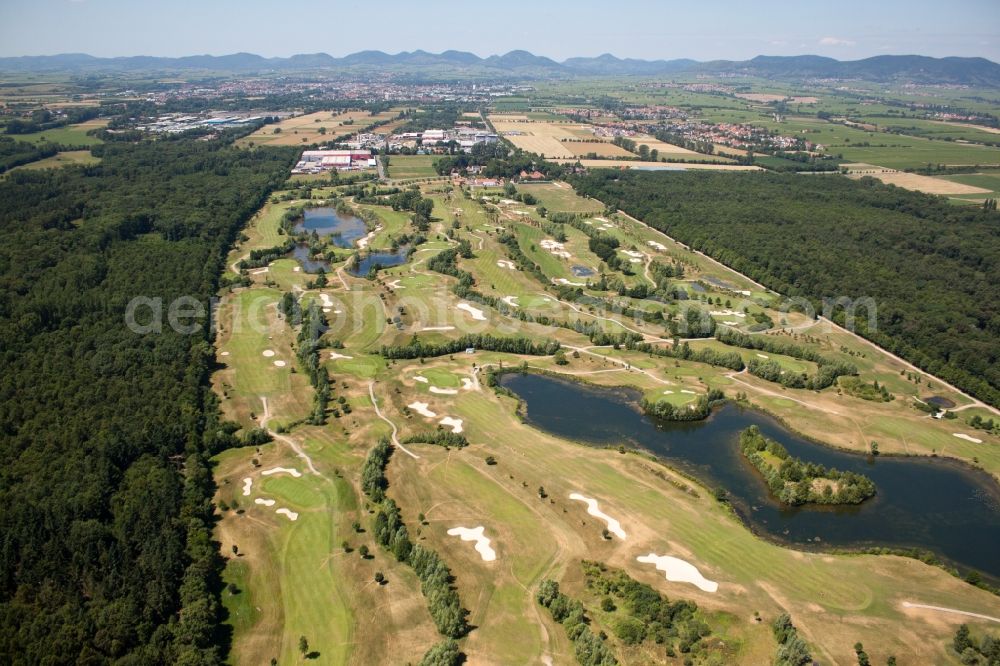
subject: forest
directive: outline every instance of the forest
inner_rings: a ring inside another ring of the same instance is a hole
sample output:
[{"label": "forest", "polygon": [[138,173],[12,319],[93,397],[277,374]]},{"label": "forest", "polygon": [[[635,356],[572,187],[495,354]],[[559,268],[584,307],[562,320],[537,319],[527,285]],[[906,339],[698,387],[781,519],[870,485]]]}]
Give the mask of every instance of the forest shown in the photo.
[{"label": "forest", "polygon": [[869,297],[876,303],[875,326],[869,327],[869,311],[860,305],[854,313],[854,331],[990,404],[1000,406],[1000,252],[1000,213],[975,208],[952,206],[942,198],[884,185],[868,177],[857,181],[834,175],[594,171],[571,179],[578,192],[621,210],[789,297],[805,297],[819,314],[827,303],[834,320],[843,324],[851,308],[841,297],[857,301]]},{"label": "forest", "polygon": [[[188,295],[206,308],[216,289],[226,253],[241,227],[286,175],[296,149],[232,150],[223,139],[212,141],[173,140],[104,146],[101,165],[10,173],[0,186],[0,348],[4,370],[0,386],[0,489],[2,545],[0,556],[0,663],[63,663],[214,664],[226,659],[219,595],[220,556],[211,539],[214,484],[208,462],[209,455],[237,443],[235,423],[222,423],[208,381],[215,360],[206,318],[180,321],[201,325],[185,335],[167,324],[168,303]],[[137,295],[163,300],[161,332],[139,335],[126,325],[126,307]]]}]

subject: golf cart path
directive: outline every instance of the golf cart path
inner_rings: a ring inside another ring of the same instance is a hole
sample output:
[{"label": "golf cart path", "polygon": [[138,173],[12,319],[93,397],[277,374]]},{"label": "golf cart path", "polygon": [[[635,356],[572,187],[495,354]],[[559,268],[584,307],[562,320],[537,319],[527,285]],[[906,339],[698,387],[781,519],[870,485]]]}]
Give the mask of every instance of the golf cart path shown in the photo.
[{"label": "golf cart path", "polygon": [[915,603],[904,601],[900,604],[905,608],[916,608],[925,609],[948,613],[961,615],[994,622],[1000,623],[1000,618],[972,612],[949,608]]},{"label": "golf cart path", "polygon": [[273,431],[268,428],[267,424],[271,417],[268,402],[266,396],[260,396],[260,400],[262,401],[264,414],[260,421],[261,427],[265,428],[273,438],[283,442],[290,446],[297,455],[299,457],[304,460],[307,466],[312,474],[326,478],[317,470],[308,454],[291,438]]},{"label": "golf cart path", "polygon": [[397,435],[398,430],[394,422],[384,415],[379,408],[374,392],[374,381],[369,383],[369,392],[370,398],[376,413],[379,418],[389,424],[392,430],[391,435],[391,440],[394,446],[398,448],[410,456],[415,459],[419,459],[419,456],[410,451],[399,442]]}]

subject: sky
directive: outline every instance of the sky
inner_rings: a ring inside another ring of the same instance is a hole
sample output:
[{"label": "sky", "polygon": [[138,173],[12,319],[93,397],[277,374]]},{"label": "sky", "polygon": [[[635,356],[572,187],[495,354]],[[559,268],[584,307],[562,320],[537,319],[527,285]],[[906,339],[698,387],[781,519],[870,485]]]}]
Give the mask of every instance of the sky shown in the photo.
[{"label": "sky", "polygon": [[250,52],[270,57],[322,51],[338,57],[369,48],[393,53],[418,49],[435,52],[454,48],[484,56],[520,49],[557,59],[611,53],[620,57],[650,59],[743,60],[758,55],[818,54],[847,61],[882,54],[916,54],[934,56],[981,56],[1000,63],[1000,0],[837,0],[735,0],[727,2],[719,0],[507,0],[500,2],[437,0],[0,0],[0,56],[86,53],[97,56],[174,56]]}]

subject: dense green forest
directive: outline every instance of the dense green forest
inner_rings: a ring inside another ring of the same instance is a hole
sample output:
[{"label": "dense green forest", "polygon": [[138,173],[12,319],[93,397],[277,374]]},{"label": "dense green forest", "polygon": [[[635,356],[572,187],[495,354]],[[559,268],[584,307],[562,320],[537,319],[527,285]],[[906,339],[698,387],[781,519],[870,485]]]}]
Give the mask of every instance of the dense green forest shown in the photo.
[{"label": "dense green forest", "polygon": [[[101,165],[11,173],[0,185],[0,345],[4,370],[0,384],[0,529],[3,538],[0,559],[0,663],[51,663],[210,664],[222,661],[226,637],[220,633],[219,574],[222,562],[211,540],[213,482],[207,457],[234,443],[235,424],[218,422],[216,401],[207,383],[215,359],[205,318],[195,334],[181,334],[168,325],[168,303],[180,296],[191,296],[206,307],[222,272],[225,255],[240,227],[284,178],[296,149],[233,150],[220,141],[167,140],[104,146]],[[126,305],[136,296],[163,299],[163,332],[138,335],[126,325]]]},{"label": "dense green forest", "polygon": [[[855,314],[855,331],[993,405],[1000,405],[1000,234],[1000,214],[975,208],[951,206],[943,199],[880,184],[872,179],[852,180],[838,176],[810,176],[783,174],[679,173],[596,171],[572,180],[579,192],[621,209],[787,296],[808,298],[817,312],[823,314],[823,299],[872,297],[877,305],[877,330],[868,328],[868,311],[860,306]],[[844,321],[844,306],[832,310],[835,321]]]}]

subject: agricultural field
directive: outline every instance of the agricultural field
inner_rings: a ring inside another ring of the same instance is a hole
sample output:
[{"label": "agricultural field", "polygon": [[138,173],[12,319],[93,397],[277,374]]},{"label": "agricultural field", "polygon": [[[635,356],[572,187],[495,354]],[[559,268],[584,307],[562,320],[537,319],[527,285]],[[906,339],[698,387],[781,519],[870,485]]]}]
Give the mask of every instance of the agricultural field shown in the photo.
[{"label": "agricultural field", "polygon": [[574,160],[556,159],[555,162],[566,164],[574,164],[578,161],[583,167],[596,168],[646,169],[655,170],[697,170],[748,171],[761,170],[760,166],[752,166],[732,164],[719,164],[692,162],[676,163],[669,163],[633,160],[618,160],[610,159],[606,160],[584,159]]},{"label": "agricultural field", "polygon": [[16,135],[17,140],[36,143],[45,141],[66,146],[82,147],[96,145],[104,142],[100,138],[88,135],[88,132],[105,127],[108,123],[108,119],[94,119],[80,123],[34,133]]},{"label": "agricultural field", "polygon": [[388,174],[391,179],[399,179],[437,177],[438,175],[433,166],[438,157],[434,155],[394,155],[389,157]]},{"label": "agricultural field", "polygon": [[286,118],[275,124],[266,125],[239,141],[238,145],[244,146],[249,144],[279,146],[321,143],[325,141],[333,141],[340,137],[362,131],[376,122],[390,119],[396,116],[396,112],[392,111],[374,114],[368,111],[358,111],[338,112],[322,111]]},{"label": "agricultural field", "polygon": [[93,156],[89,150],[80,150],[78,151],[66,151],[60,152],[51,157],[40,160],[15,168],[26,169],[43,169],[56,168],[73,165],[90,165],[100,163],[100,158]]}]

